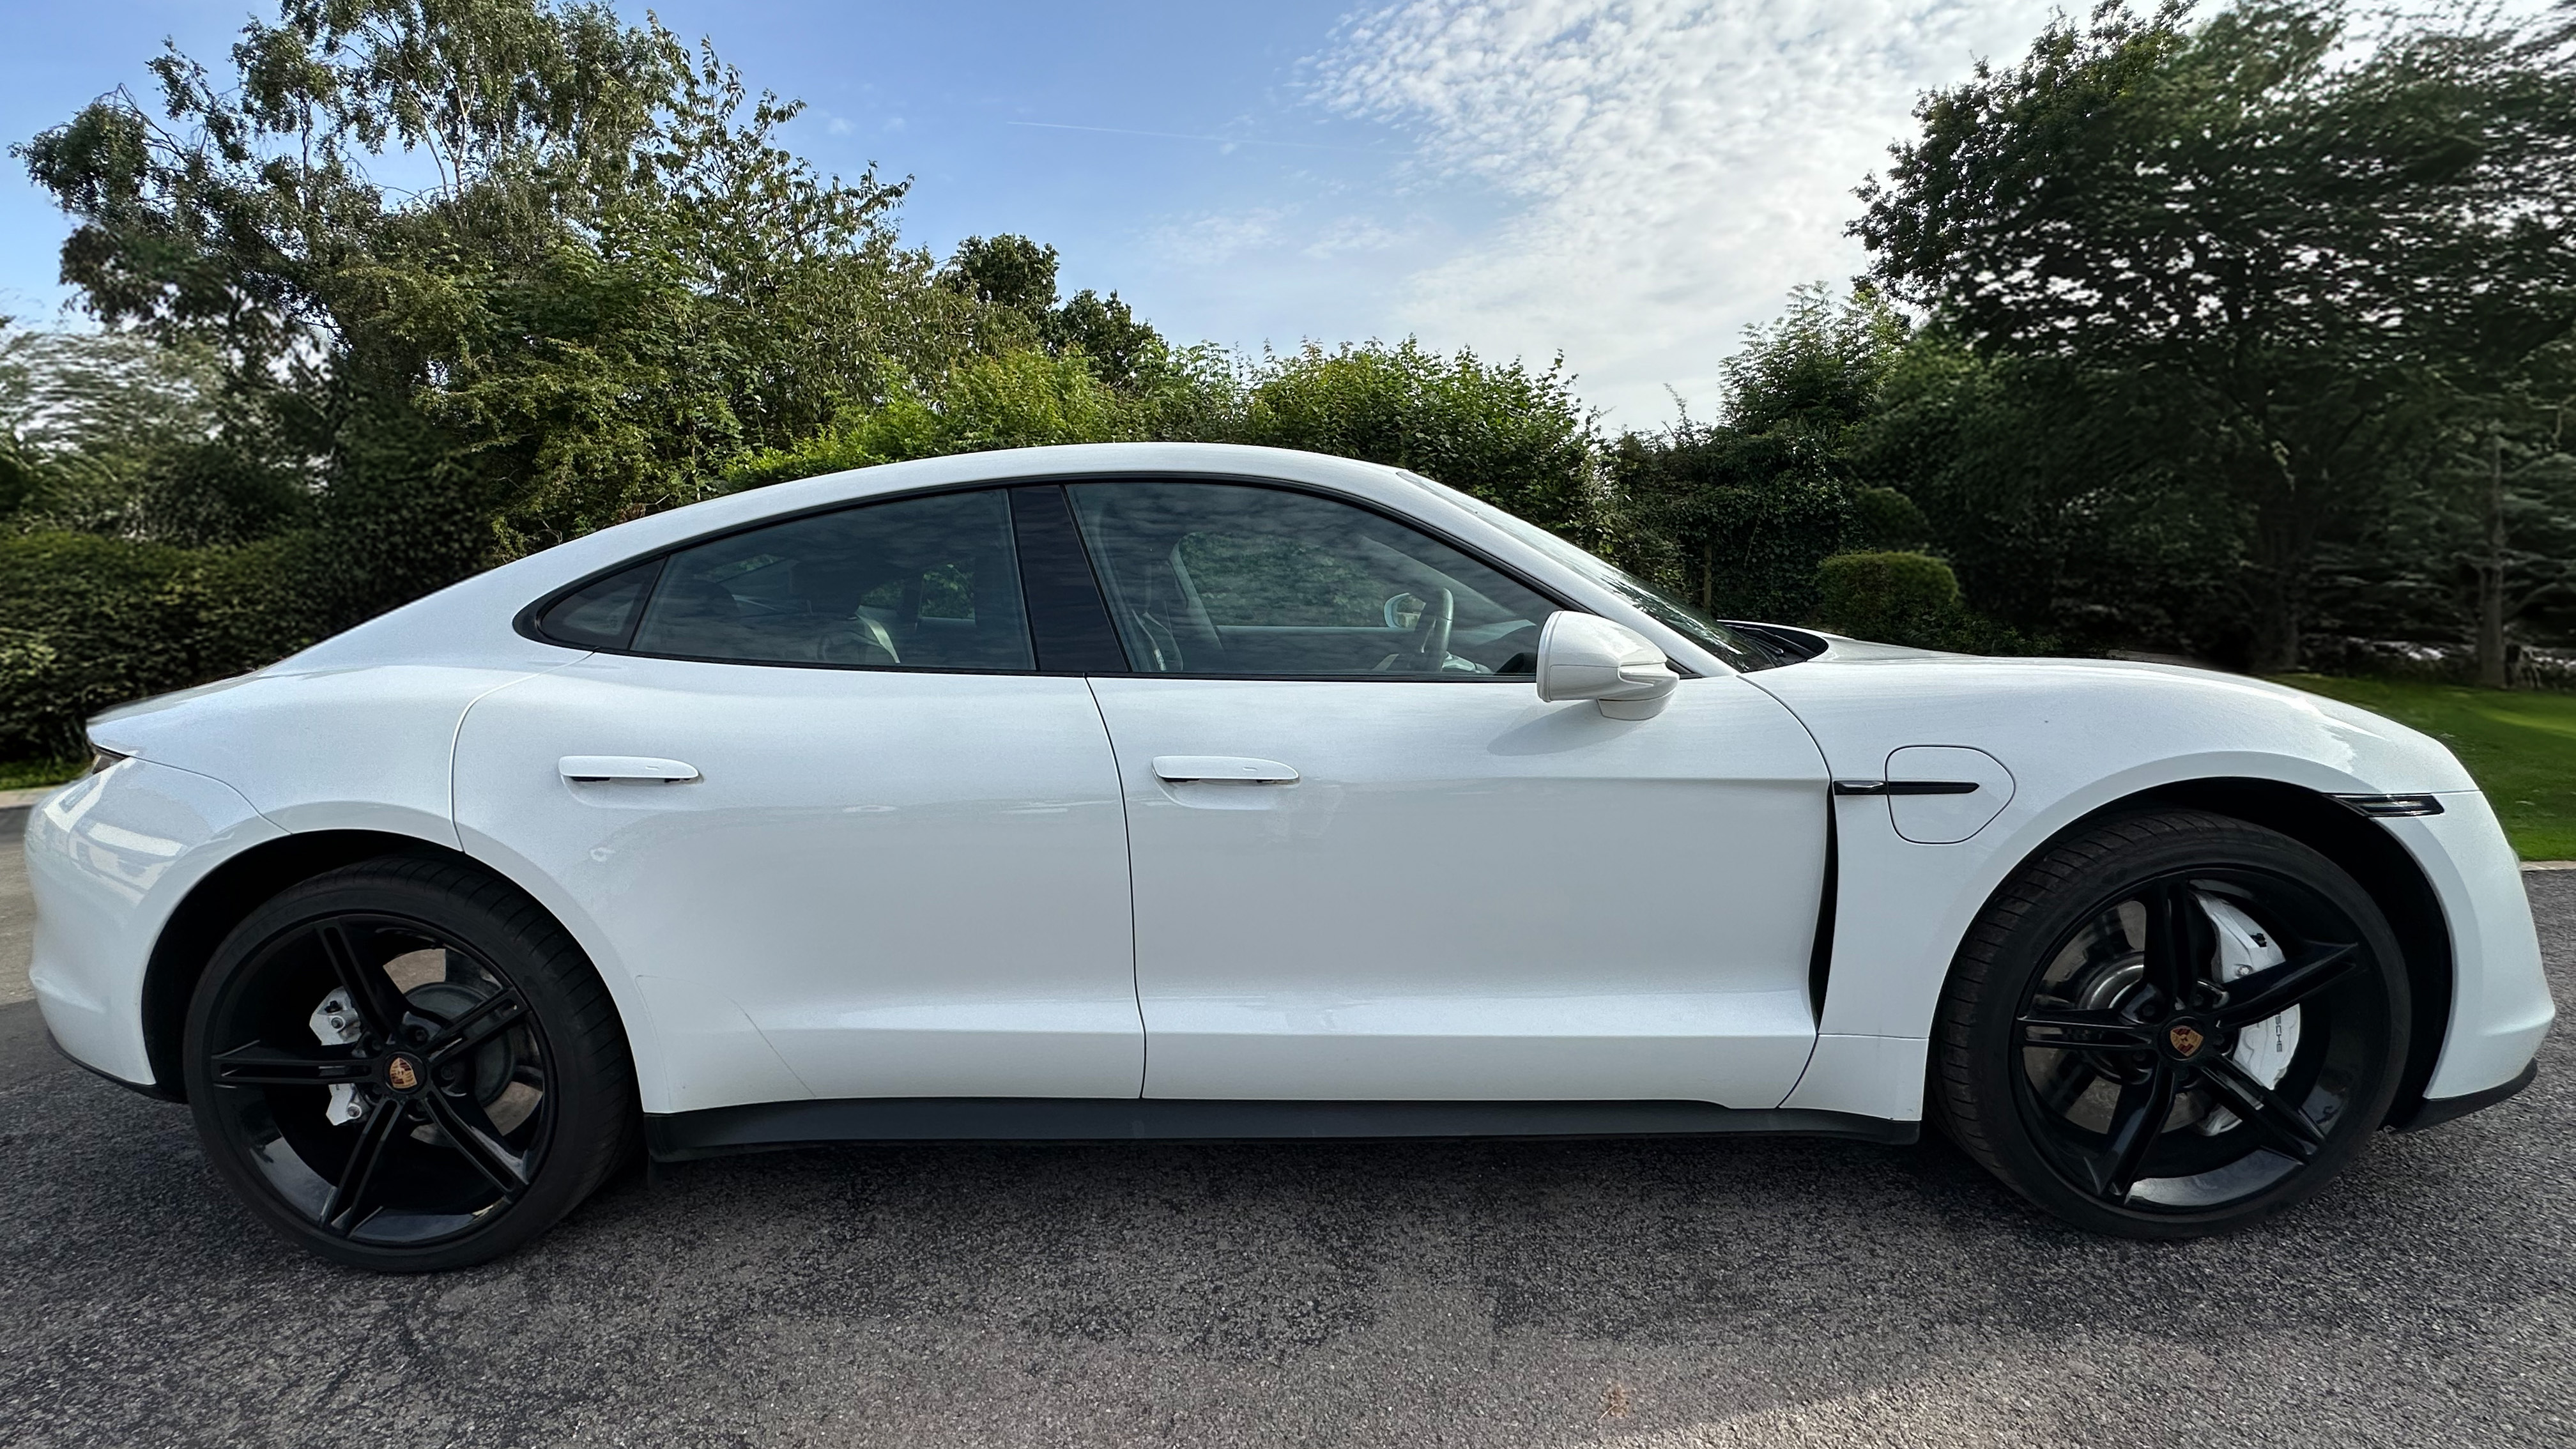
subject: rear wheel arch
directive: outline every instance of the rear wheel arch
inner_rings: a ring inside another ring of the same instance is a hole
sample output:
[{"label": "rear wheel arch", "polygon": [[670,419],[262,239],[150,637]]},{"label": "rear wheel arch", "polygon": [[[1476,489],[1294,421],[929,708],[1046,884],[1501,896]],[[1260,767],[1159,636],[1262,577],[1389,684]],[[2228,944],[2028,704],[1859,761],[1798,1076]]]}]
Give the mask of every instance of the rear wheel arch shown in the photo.
[{"label": "rear wheel arch", "polygon": [[[472,871],[527,899],[561,928],[563,923],[504,873],[451,847],[416,837],[378,831],[338,830],[291,834],[255,845],[221,864],[196,883],[176,907],[157,938],[146,969],[140,1000],[141,1027],[154,1081],[152,1094],[174,1101],[186,1100],[181,1049],[189,1007],[199,982],[223,939],[262,905],[298,883],[346,866],[395,854],[450,862]],[[621,1022],[632,1051],[631,1025]]]}]

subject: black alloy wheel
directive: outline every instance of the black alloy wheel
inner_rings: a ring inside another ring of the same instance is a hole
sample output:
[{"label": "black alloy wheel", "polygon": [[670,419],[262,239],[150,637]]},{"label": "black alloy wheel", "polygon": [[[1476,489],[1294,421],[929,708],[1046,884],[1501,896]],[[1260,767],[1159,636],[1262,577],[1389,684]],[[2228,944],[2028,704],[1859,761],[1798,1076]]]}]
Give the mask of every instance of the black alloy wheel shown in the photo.
[{"label": "black alloy wheel", "polygon": [[2286,836],[2226,817],[2171,810],[2106,822],[2054,845],[2003,889],[1968,938],[1946,991],[1935,1042],[1933,1103],[1954,1139],[2014,1189],[2079,1226],[2141,1238],[2191,1237],[2242,1226],[2286,1208],[2317,1190],[2359,1151],[2387,1113],[2407,1051],[2409,1003],[2403,961],[2385,919],[2364,891],[2327,858]]},{"label": "black alloy wheel", "polygon": [[458,863],[403,855],[352,866],[297,885],[257,910],[219,946],[192,1003],[184,1051],[188,1093],[208,1156],[238,1195],[275,1228],[327,1257],[386,1272],[462,1267],[511,1250],[551,1225],[593,1190],[628,1147],[634,1114],[633,1074],[615,1012],[589,963],[552,920],[510,888]]}]

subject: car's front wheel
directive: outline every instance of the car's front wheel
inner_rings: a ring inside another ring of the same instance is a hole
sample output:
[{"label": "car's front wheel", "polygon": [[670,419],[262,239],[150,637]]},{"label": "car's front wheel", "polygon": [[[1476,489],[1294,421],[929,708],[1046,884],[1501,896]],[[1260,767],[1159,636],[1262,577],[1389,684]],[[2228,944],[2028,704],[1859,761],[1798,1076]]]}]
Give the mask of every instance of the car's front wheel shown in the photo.
[{"label": "car's front wheel", "polygon": [[599,1186],[629,1146],[635,1110],[633,1072],[618,1016],[589,962],[552,919],[505,885],[455,862],[399,855],[353,865],[298,884],[256,909],[218,948],[193,997],[183,1048],[188,1092],[203,1144],[220,1175],[263,1220],[321,1255],[382,1272],[463,1267],[510,1251],[548,1228]]},{"label": "car's front wheel", "polygon": [[2237,820],[2187,810],[2111,819],[2051,846],[2001,891],[1964,944],[1943,1000],[1934,1045],[1933,1105],[1955,1141],[2011,1187],[2069,1221],[2098,1231],[2149,1238],[2188,1237],[2240,1227],[2305,1199],[2357,1154],[2388,1111],[2407,1053],[2409,1009],[2404,963],[2388,923],[2365,891],[2329,859],[2289,837]]}]

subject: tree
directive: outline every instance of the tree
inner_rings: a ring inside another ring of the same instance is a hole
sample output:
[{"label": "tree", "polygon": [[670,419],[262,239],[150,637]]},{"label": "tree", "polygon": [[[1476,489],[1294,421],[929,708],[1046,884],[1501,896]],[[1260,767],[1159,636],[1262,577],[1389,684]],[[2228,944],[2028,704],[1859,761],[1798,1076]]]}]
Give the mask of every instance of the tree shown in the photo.
[{"label": "tree", "polygon": [[[32,173],[76,218],[63,272],[101,323],[171,346],[200,345],[217,356],[233,424],[270,432],[269,457],[309,459],[320,527],[334,536],[336,618],[359,618],[505,555],[708,492],[744,449],[801,438],[891,377],[936,375],[971,346],[978,303],[935,287],[931,259],[898,246],[890,218],[903,184],[821,177],[774,141],[796,105],[756,96],[703,45],[693,53],[660,26],[628,27],[604,6],[543,0],[284,0],[277,24],[251,23],[233,50],[229,84],[175,51],[156,61],[157,107],[119,92],[18,149]],[[373,178],[369,165],[397,150],[426,160],[435,184],[406,195]]]},{"label": "tree", "polygon": [[1018,312],[1035,323],[1057,305],[1058,249],[1019,235],[1003,235],[988,239],[973,235],[961,241],[940,276],[942,284],[983,304]]},{"label": "tree", "polygon": [[1920,138],[1897,148],[1887,177],[1863,188],[1867,211],[1855,225],[1883,286],[1945,319],[1978,353],[2054,360],[2080,373],[2126,373],[2191,405],[2165,466],[2215,479],[2244,513],[2250,663],[2267,671],[2294,666],[2319,542],[2366,519],[2394,483],[2378,460],[2408,451],[2436,421],[2429,373],[2443,359],[2530,353],[2576,326],[2576,95],[2566,21],[2537,30],[2461,17],[2451,29],[2410,28],[2345,59],[2346,23],[2334,7],[2253,2],[2189,29],[2177,4],[2142,19],[2113,3],[2086,24],[2053,23],[2016,68],[1980,68],[1969,83],[1922,99]]},{"label": "tree", "polygon": [[1905,337],[1905,322],[1869,288],[1839,297],[1819,283],[1794,290],[1780,318],[1745,329],[1742,347],[1721,365],[1728,385],[1715,424],[1683,418],[1660,435],[1629,435],[1612,452],[1619,497],[1633,536],[1625,545],[1629,563],[1684,591],[1706,611],[1729,617],[1794,621],[1810,617],[1817,606],[1818,564],[1854,542],[1863,494],[1848,459],[1855,431],[1874,413],[1885,370]]},{"label": "tree", "polygon": [[1613,541],[1606,492],[1596,470],[1592,418],[1575,397],[1560,362],[1540,372],[1515,362],[1494,365],[1466,350],[1444,357],[1408,338],[1392,346],[1377,343],[1327,350],[1313,343],[1294,353],[1270,356],[1257,369],[1235,440],[1360,458],[1411,469],[1576,540],[1596,546]]}]

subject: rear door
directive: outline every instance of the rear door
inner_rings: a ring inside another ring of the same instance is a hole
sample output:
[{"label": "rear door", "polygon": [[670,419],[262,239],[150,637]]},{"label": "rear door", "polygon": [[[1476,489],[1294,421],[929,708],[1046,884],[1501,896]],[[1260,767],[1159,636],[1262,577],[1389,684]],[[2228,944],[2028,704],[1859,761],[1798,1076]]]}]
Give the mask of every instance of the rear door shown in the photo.
[{"label": "rear door", "polygon": [[[647,1109],[673,1111],[797,1097],[1134,1096],[1140,1091],[1144,1042],[1133,987],[1125,833],[1115,758],[1080,670],[1044,671],[1028,605],[1057,583],[1019,573],[1010,491],[987,489],[873,503],[732,534],[638,566],[561,602],[538,626],[561,642],[603,646],[586,659],[487,696],[466,717],[456,747],[456,818],[470,851],[510,863],[570,919],[586,921],[640,986],[669,1067]],[[1041,492],[1063,532],[1060,495]]]}]

